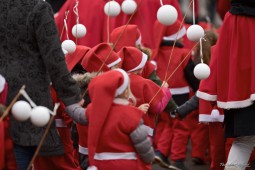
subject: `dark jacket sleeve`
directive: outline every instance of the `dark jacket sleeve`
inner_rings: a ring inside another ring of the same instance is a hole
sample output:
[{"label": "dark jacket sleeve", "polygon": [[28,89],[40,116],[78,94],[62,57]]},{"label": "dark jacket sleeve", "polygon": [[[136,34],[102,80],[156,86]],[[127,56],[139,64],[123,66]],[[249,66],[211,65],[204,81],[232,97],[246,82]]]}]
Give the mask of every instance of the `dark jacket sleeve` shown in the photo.
[{"label": "dark jacket sleeve", "polygon": [[198,109],[199,102],[199,98],[195,95],[187,101],[182,105],[176,109],[176,111],[179,115],[182,118],[186,117],[191,111]]},{"label": "dark jacket sleeve", "polygon": [[130,137],[138,154],[142,160],[146,163],[152,163],[152,162],[154,159],[154,151],[150,141],[148,137],[148,134],[146,128],[143,124],[143,121],[141,121],[137,128],[130,134]]},{"label": "dark jacket sleeve", "polygon": [[193,71],[195,66],[193,61],[191,60],[193,59],[190,59],[187,64],[184,70],[185,77],[189,85],[193,90],[195,93],[198,90],[199,86],[199,81],[194,75]]},{"label": "dark jacket sleeve", "polygon": [[35,32],[35,37],[37,41],[39,50],[43,59],[45,65],[50,77],[53,86],[56,90],[59,97],[63,101],[65,105],[69,105],[80,102],[81,98],[80,90],[76,83],[72,78],[67,68],[64,55],[62,51],[61,45],[58,32],[55,23],[52,10],[49,4],[43,1],[39,1],[35,7],[33,11],[35,14],[33,20],[34,25],[33,25]]}]

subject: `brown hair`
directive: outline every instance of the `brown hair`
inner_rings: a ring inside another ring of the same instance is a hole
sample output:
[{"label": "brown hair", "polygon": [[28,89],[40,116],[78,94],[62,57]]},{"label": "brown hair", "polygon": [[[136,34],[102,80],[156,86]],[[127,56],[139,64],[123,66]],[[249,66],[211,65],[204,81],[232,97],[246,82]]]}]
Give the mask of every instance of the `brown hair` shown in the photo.
[{"label": "brown hair", "polygon": [[[203,60],[205,64],[209,64],[211,55],[211,47],[216,44],[217,40],[218,37],[216,33],[210,30],[206,31],[205,30],[205,34],[204,39],[206,39],[202,41],[202,44]],[[195,55],[194,53],[195,60],[198,64],[199,63],[201,62],[200,57],[200,46],[199,44],[195,50]]]}]

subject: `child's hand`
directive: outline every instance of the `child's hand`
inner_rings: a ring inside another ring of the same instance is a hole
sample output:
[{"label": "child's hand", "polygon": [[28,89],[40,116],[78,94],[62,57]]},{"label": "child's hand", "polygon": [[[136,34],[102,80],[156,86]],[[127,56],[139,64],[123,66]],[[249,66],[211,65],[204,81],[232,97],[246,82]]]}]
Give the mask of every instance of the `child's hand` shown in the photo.
[{"label": "child's hand", "polygon": [[141,105],[138,107],[138,108],[144,112],[145,115],[147,113],[150,106],[150,105],[146,103]]},{"label": "child's hand", "polygon": [[164,87],[168,88],[169,86],[167,82],[165,81],[163,81],[162,86],[163,87]]}]

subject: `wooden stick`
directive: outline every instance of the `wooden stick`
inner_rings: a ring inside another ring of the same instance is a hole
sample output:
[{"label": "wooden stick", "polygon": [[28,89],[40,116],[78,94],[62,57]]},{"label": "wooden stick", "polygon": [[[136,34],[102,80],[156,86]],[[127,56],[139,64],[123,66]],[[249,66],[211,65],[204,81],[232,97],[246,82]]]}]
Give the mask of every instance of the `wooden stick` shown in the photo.
[{"label": "wooden stick", "polygon": [[27,170],[30,170],[34,161],[36,158],[39,152],[46,137],[48,133],[53,122],[54,122],[57,109],[59,106],[60,105],[56,106],[56,108],[54,108],[54,113],[51,117],[49,122],[43,135],[40,141],[38,146],[37,147],[35,152],[27,168]]},{"label": "wooden stick", "polygon": [[17,101],[21,94],[20,91],[25,89],[25,85],[23,85],[19,91],[13,99],[9,105],[4,112],[0,119],[1,122],[8,114],[10,110],[15,103]]}]

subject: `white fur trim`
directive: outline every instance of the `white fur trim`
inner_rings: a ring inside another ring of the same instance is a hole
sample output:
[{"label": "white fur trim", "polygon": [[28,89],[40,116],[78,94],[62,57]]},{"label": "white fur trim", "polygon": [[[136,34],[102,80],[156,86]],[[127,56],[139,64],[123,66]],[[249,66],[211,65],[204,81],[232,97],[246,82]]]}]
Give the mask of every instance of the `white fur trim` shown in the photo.
[{"label": "white fur trim", "polygon": [[179,32],[178,34],[178,32],[169,36],[164,36],[163,39],[164,40],[174,41],[176,39],[177,40],[183,37],[186,33],[186,29],[187,28],[183,27],[182,28]]},{"label": "white fur trim", "polygon": [[115,98],[113,101],[113,103],[118,104],[125,105],[129,105],[129,101],[127,99],[119,98]]},{"label": "white fur trim", "polygon": [[4,89],[6,81],[4,77],[1,75],[0,76],[0,91],[1,93]]},{"label": "white fur trim", "polygon": [[203,92],[202,92],[198,90],[196,93],[196,96],[202,99],[209,101],[216,101],[217,99],[217,95],[213,95]]},{"label": "white fur trim", "polygon": [[250,99],[254,101],[255,99],[255,94],[251,94],[251,95]]},{"label": "white fur trim", "polygon": [[136,42],[136,46],[141,45],[141,38],[142,40],[141,36],[142,35],[140,35]]},{"label": "white fur trim", "polygon": [[99,169],[95,166],[90,166],[86,169],[89,170],[97,170]]},{"label": "white fur trim", "polygon": [[107,65],[108,68],[110,68],[115,65],[121,62],[121,58],[118,58],[117,60]]},{"label": "white fur trim", "polygon": [[88,148],[84,147],[83,148],[80,144],[79,147],[79,153],[81,153],[85,155],[88,155]]},{"label": "white fur trim", "polygon": [[170,88],[170,91],[172,95],[176,95],[185,94],[190,92],[190,90],[188,86],[184,86],[186,87],[174,88]]},{"label": "white fur trim", "polygon": [[227,102],[217,101],[217,104],[219,108],[228,109],[234,109],[247,107],[253,104],[253,101],[250,99],[245,99],[247,100],[237,101],[231,101]]},{"label": "white fur trim", "polygon": [[129,72],[130,72],[140,69],[144,67],[147,61],[148,57],[145,53],[142,53],[142,60],[138,66],[128,71]]},{"label": "white fur trim", "polygon": [[117,160],[121,159],[130,160],[135,160],[137,159],[136,154],[135,152],[126,152],[118,153],[108,152],[105,152],[101,153],[95,153],[94,159],[97,160]]},{"label": "white fur trim", "polygon": [[149,61],[155,66],[155,70],[157,70],[157,62],[153,60]]},{"label": "white fur trim", "polygon": [[211,115],[205,114],[199,114],[199,122],[223,122],[224,120],[224,115],[220,115],[219,111],[217,109],[213,109],[211,113]]},{"label": "white fur trim", "polygon": [[121,72],[124,78],[124,81],[122,85],[116,89],[115,97],[123,93],[128,86],[129,82],[129,76],[128,75],[124,70],[120,69],[114,69],[120,72],[120,74]]}]

